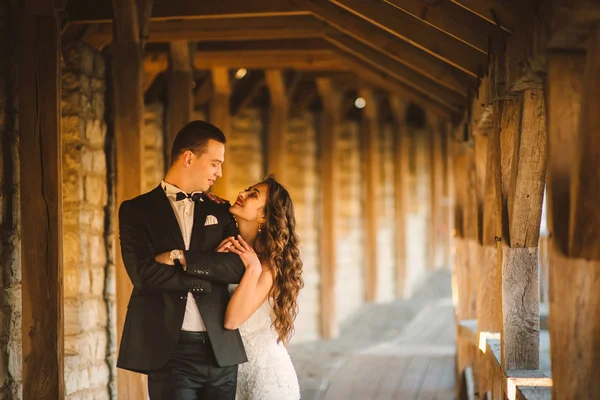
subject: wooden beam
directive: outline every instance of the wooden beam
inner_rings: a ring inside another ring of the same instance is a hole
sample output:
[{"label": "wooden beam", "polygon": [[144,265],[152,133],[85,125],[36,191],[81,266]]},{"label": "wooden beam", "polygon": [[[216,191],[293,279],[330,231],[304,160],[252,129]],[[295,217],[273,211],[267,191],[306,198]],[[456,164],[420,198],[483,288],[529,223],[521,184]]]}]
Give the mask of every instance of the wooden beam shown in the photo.
[{"label": "wooden beam", "polygon": [[[180,40],[193,41],[234,41],[267,40],[304,38],[317,38],[326,33],[335,33],[336,30],[323,22],[310,15],[301,15],[273,16],[259,16],[243,18],[229,18],[207,19],[201,17],[171,20],[155,20],[150,23],[148,35],[148,42],[159,43],[167,43]],[[88,28],[81,39],[94,45],[108,44],[112,39],[112,24],[108,22],[96,22],[89,25],[78,23],[71,23],[64,31],[63,35],[67,35],[70,30],[74,32],[84,26]]]},{"label": "wooden beam", "polygon": [[389,96],[391,110],[394,115],[396,132],[394,144],[394,156],[395,154],[394,173],[395,235],[394,239],[395,249],[396,295],[401,298],[405,297],[406,290],[405,289],[407,269],[406,222],[405,217],[408,211],[409,179],[409,167],[411,140],[406,123],[406,111],[407,105],[402,99],[397,96]]},{"label": "wooden beam", "polygon": [[340,132],[341,112],[341,94],[328,78],[317,78],[317,85],[324,109],[321,128],[319,136],[321,140],[321,193],[322,205],[321,209],[320,262],[320,318],[321,336],[325,339],[335,338],[339,333],[339,325],[335,293],[337,264],[337,240],[336,229],[338,218],[336,210],[336,206],[339,195],[339,167],[338,160],[340,152],[338,146]]},{"label": "wooden beam", "polygon": [[[547,199],[549,226],[550,256],[549,290],[550,308],[549,316],[553,388],[555,398],[584,398],[590,394],[600,392],[600,383],[595,372],[600,368],[599,344],[598,340],[600,305],[598,294],[600,290],[600,262],[591,258],[585,259],[580,255],[593,256],[593,252],[581,252],[585,247],[578,249],[578,253],[570,254],[570,227],[573,223],[574,208],[584,206],[597,184],[589,180],[584,184],[591,185],[591,190],[574,181],[581,179],[583,169],[589,169],[590,173],[597,172],[596,162],[589,156],[597,149],[588,149],[598,131],[597,119],[587,114],[594,112],[593,108],[592,89],[587,85],[594,85],[594,76],[590,72],[599,65],[592,46],[589,53],[563,52],[553,51],[549,53],[546,86],[548,118],[548,172]],[[584,223],[578,221],[578,228],[584,230],[593,223],[598,214],[595,210]],[[583,246],[591,246],[591,239],[598,236],[583,237]]]},{"label": "wooden beam", "polygon": [[365,260],[364,264],[365,272],[365,302],[375,302],[379,296],[379,290],[378,236],[379,228],[381,171],[379,141],[379,131],[378,104],[373,93],[372,89],[361,88],[358,94],[366,100],[366,107],[362,110],[361,137],[363,156],[363,174],[364,180],[363,185],[364,193],[368,193],[369,200],[364,203],[364,218]]},{"label": "wooden beam", "polygon": [[235,86],[230,103],[231,114],[235,115],[242,110],[250,105],[252,101],[258,94],[265,84],[265,75],[263,71],[251,71]]},{"label": "wooden beam", "polygon": [[60,20],[54,2],[19,3],[18,79],[19,97],[20,217],[22,316],[22,375],[23,397],[30,399],[64,399],[64,338],[62,240],[62,192],[61,188],[62,150],[60,121],[61,61]]},{"label": "wooden beam", "polygon": [[466,90],[462,87],[456,87],[450,88],[441,85],[435,81],[421,74],[390,58],[367,45],[345,34],[334,34],[325,36],[327,40],[338,48],[346,52],[350,53],[385,73],[423,93],[434,93],[439,97],[445,99],[448,103],[458,107],[463,107],[466,103]]},{"label": "wooden beam", "polygon": [[189,43],[184,41],[180,41],[170,43],[169,63],[167,91],[166,118],[165,117],[166,133],[166,142],[164,146],[166,165],[170,165],[171,161],[171,150],[172,144],[179,130],[191,120],[191,115],[193,107],[192,94],[192,83],[193,79],[192,75],[190,47]]},{"label": "wooden beam", "polygon": [[348,69],[331,50],[298,50],[245,50],[241,49],[237,51],[196,51],[194,62],[195,69],[203,70],[222,67],[256,69],[281,69],[293,67],[299,70],[330,70],[347,71]]},{"label": "wooden beam", "polygon": [[[305,12],[284,2],[268,0],[254,0],[250,2],[235,2],[235,6],[230,2],[191,2],[183,0],[173,0],[169,1],[155,1],[151,21],[184,19],[201,17],[205,19],[220,18],[240,18],[258,16],[282,16],[308,14]],[[83,22],[110,22],[112,18],[112,8],[104,2],[92,3],[85,0],[69,0],[67,10],[70,21]]]},{"label": "wooden beam", "polygon": [[487,67],[487,58],[486,53],[480,51],[433,27],[395,7],[380,1],[366,3],[359,0],[332,0],[332,2],[366,20],[377,27],[455,67],[475,76],[482,76]]},{"label": "wooden beam", "polygon": [[513,29],[516,24],[517,17],[515,8],[512,2],[501,0],[450,0],[491,23],[498,24],[503,29],[510,31]]},{"label": "wooden beam", "polygon": [[600,116],[598,112],[600,105],[598,90],[600,86],[600,27],[598,23],[589,36],[582,102],[580,131],[576,143],[576,150],[572,175],[570,224],[569,233],[569,256],[600,261],[600,234],[598,230],[600,226],[600,215],[592,200],[600,198],[600,182],[598,171],[600,171]]},{"label": "wooden beam", "polygon": [[547,209],[549,232],[556,252],[568,255],[571,200],[571,169],[576,155],[573,135],[580,132],[581,114],[586,57],[586,53],[561,52],[551,51],[548,57],[548,73],[546,81],[546,93],[548,124],[548,156],[547,185]]},{"label": "wooden beam", "polygon": [[445,222],[443,219],[444,198],[443,187],[445,177],[443,165],[444,160],[443,155],[443,143],[444,127],[445,123],[440,119],[430,114],[427,120],[431,119],[430,128],[432,140],[431,141],[430,155],[431,163],[430,169],[431,173],[431,192],[430,196],[431,202],[431,220],[430,239],[431,251],[429,267],[434,270],[441,269],[444,265],[444,257],[443,255],[446,250],[444,233]]},{"label": "wooden beam", "polygon": [[485,53],[488,52],[491,40],[495,48],[501,48],[503,44],[510,32],[500,29],[493,23],[482,18],[457,4],[450,1],[432,2],[424,2],[417,0],[384,0],[385,2],[398,8],[446,33],[459,39]]},{"label": "wooden beam", "polygon": [[412,101],[426,109],[434,111],[445,116],[450,116],[457,112],[458,110],[432,94],[425,94],[417,92],[412,88],[407,86],[402,83],[392,79],[384,73],[377,70],[374,70],[372,66],[350,54],[341,52],[337,53],[341,56],[347,66],[356,74],[358,79],[357,84],[363,82],[380,88],[393,94],[397,94],[408,100]]},{"label": "wooden beam", "polygon": [[286,139],[288,126],[288,99],[287,90],[282,71],[280,70],[267,70],[265,73],[265,80],[270,93],[269,115],[268,136],[267,143],[268,147],[267,158],[267,174],[274,174],[277,180],[285,184],[287,180],[287,152],[288,152]]},{"label": "wooden beam", "polygon": [[[112,68],[114,95],[114,123],[116,162],[116,205],[113,216],[114,224],[118,232],[118,206],[125,200],[130,199],[140,194],[142,186],[142,153],[143,143],[141,137],[144,107],[143,102],[142,62],[138,11],[135,0],[113,0],[113,5],[115,22],[114,26]],[[124,267],[122,258],[117,256],[116,263],[117,337],[120,344],[130,295],[133,287]],[[119,396],[126,398],[136,398],[147,397],[147,386],[139,374],[119,369],[117,375]],[[116,254],[121,254],[120,243],[116,240]],[[118,237],[117,231],[114,237]]]},{"label": "wooden beam", "polygon": [[[230,128],[231,124],[230,111],[230,104],[231,86],[228,67],[217,67],[212,69],[212,81],[213,93],[210,105],[210,121],[225,133],[226,137],[230,137]],[[223,176],[217,180],[211,188],[211,192],[225,199],[233,199],[233,193],[230,186],[227,171],[227,165],[225,162],[222,167]]]},{"label": "wooden beam", "polygon": [[469,86],[475,84],[475,76],[453,67],[432,55],[418,48],[403,40],[399,40],[393,35],[380,29],[375,29],[371,23],[327,1],[313,0],[286,0],[311,12],[317,17],[325,21],[340,31],[386,54],[390,57],[412,69],[448,87],[461,87],[466,90]]}]

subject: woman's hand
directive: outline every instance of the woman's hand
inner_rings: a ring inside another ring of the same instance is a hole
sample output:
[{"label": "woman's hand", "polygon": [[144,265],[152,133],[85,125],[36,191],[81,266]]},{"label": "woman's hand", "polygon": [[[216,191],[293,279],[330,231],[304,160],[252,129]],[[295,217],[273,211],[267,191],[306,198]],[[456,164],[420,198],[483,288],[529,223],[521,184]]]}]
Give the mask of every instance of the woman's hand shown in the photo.
[{"label": "woman's hand", "polygon": [[246,269],[253,268],[259,270],[263,270],[258,256],[252,247],[248,245],[240,235],[238,235],[237,239],[231,239],[232,246],[229,247],[229,251],[239,255]]},{"label": "woman's hand", "polygon": [[228,252],[230,251],[230,247],[233,246],[233,241],[236,239],[233,237],[229,237],[225,239],[219,244],[219,245],[216,250],[216,252]]}]

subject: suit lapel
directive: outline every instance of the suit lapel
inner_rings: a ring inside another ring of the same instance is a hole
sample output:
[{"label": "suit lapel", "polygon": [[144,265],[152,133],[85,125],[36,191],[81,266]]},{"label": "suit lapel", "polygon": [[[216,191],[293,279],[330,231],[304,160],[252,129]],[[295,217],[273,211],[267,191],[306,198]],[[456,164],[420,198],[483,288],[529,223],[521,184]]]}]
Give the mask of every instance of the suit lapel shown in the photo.
[{"label": "suit lapel", "polygon": [[153,194],[156,214],[162,219],[167,230],[173,237],[177,244],[177,249],[186,249],[179,225],[172,207],[160,184],[152,193]]},{"label": "suit lapel", "polygon": [[201,247],[205,231],[204,226],[208,212],[208,208],[205,202],[199,201],[196,202],[194,208],[194,220],[192,230],[192,234],[190,242],[190,249],[200,249]]}]

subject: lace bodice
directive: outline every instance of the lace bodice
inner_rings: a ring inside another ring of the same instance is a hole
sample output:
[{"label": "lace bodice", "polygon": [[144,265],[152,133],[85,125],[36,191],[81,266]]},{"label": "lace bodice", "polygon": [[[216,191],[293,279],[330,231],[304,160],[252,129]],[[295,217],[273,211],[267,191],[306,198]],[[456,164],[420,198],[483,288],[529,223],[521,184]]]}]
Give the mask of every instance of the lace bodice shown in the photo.
[{"label": "lace bodice", "polygon": [[[242,336],[254,333],[258,331],[268,329],[271,327],[272,323],[271,317],[272,307],[268,299],[264,302],[246,322],[240,326],[240,332]],[[236,284],[230,284],[228,288],[231,296],[238,285]]]}]

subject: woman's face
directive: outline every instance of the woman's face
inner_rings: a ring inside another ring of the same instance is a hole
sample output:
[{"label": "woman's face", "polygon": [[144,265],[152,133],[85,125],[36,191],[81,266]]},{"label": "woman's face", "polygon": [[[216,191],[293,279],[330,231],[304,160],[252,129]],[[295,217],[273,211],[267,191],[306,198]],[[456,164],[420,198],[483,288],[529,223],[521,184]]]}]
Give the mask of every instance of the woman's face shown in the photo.
[{"label": "woman's face", "polygon": [[258,183],[244,191],[240,192],[235,203],[231,206],[230,211],[237,219],[242,219],[248,221],[262,221],[264,215],[263,212],[267,197],[267,185],[264,183]]}]

